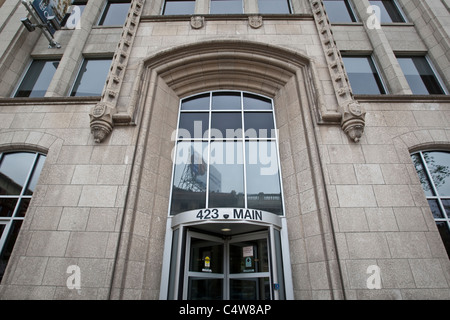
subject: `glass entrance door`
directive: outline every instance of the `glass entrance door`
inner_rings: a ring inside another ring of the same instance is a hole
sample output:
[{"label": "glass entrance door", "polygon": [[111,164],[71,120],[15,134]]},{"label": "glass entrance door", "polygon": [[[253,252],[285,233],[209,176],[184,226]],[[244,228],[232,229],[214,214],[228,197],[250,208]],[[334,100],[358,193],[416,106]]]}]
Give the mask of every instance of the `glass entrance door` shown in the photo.
[{"label": "glass entrance door", "polygon": [[272,299],[270,260],[270,254],[268,238],[268,232],[261,232],[225,238],[189,231],[187,237],[184,284],[183,298],[190,300],[265,300]]}]

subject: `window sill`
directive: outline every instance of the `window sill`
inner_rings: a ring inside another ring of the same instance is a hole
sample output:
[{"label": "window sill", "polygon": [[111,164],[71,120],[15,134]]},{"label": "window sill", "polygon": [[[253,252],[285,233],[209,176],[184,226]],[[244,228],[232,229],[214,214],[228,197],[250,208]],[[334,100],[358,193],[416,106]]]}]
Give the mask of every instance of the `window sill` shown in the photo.
[{"label": "window sill", "polygon": [[309,14],[263,14],[255,13],[233,14],[204,14],[198,13],[200,14],[174,15],[154,15],[142,16],[140,20],[141,22],[176,21],[189,21],[192,16],[201,16],[205,17],[205,20],[246,20],[249,16],[253,16],[258,15],[263,17],[263,19],[278,20],[312,20],[313,16]]},{"label": "window sill", "polygon": [[441,94],[439,95],[413,95],[415,94],[407,95],[396,95],[392,94],[374,95],[366,95],[358,94],[360,95],[354,94],[354,98],[360,102],[369,102],[373,103],[380,102],[384,103],[389,102],[446,102],[450,102],[450,95]]},{"label": "window sill", "polygon": [[0,106],[11,105],[46,104],[81,104],[79,103],[88,104],[90,103],[95,104],[101,100],[101,96],[87,96],[83,97],[31,97],[33,98],[25,97],[20,97],[0,98]]}]

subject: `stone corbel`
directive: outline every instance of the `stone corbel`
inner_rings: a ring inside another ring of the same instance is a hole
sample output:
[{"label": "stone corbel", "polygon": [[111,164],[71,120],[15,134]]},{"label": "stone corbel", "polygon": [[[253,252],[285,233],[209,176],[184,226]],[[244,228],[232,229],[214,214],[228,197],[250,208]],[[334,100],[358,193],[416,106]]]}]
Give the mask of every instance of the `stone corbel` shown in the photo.
[{"label": "stone corbel", "polygon": [[366,113],[363,107],[356,100],[352,100],[343,106],[341,106],[342,117],[341,124],[342,130],[348,135],[351,140],[355,142],[359,142],[364,132],[365,124],[365,117]]},{"label": "stone corbel", "polygon": [[90,122],[91,132],[94,137],[94,141],[99,144],[107,136],[112,132],[113,126],[113,120],[114,108],[106,102],[100,102],[92,108],[89,115],[90,117]]}]

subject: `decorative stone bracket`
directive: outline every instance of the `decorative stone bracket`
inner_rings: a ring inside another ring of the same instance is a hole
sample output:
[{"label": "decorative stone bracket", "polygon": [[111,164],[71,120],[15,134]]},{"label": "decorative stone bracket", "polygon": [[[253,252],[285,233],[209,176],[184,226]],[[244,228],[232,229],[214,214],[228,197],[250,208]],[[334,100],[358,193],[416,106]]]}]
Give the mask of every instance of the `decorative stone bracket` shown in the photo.
[{"label": "decorative stone bracket", "polygon": [[338,110],[341,115],[341,126],[345,133],[355,142],[359,142],[364,132],[365,122],[365,111],[356,99],[354,99],[351,87],[349,83],[348,76],[345,70],[342,57],[336,45],[331,27],[323,2],[320,0],[310,0],[311,7],[313,12],[314,18],[319,34],[327,62],[329,71],[331,76],[338,104]]},{"label": "decorative stone bracket", "polygon": [[90,126],[96,143],[100,143],[107,136],[111,133],[114,125],[113,119],[116,112],[116,107],[119,94],[123,81],[131,50],[135,37],[145,0],[132,0],[126,21],[123,28],[121,39],[116,50],[107,79],[105,88],[102,95],[101,101],[90,110]]}]

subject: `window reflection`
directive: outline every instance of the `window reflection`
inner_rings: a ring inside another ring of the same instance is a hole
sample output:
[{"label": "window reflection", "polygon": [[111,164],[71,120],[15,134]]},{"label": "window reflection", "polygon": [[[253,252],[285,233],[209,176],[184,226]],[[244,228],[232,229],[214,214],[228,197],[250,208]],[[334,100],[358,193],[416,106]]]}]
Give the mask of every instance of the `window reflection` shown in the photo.
[{"label": "window reflection", "polygon": [[184,142],[178,142],[177,153],[175,159],[175,168],[172,193],[172,198],[171,213],[174,214],[198,208],[204,208],[206,205],[206,190],[207,168],[207,163],[203,156],[203,151],[207,144],[203,142]]},{"label": "window reflection", "polygon": [[411,156],[429,204],[432,213],[449,257],[450,257],[450,171],[450,152],[430,151],[432,152],[419,152]]},{"label": "window reflection", "polygon": [[248,207],[272,212],[278,214],[282,214],[280,179],[279,179],[277,154],[275,142],[257,141],[246,142],[246,157],[247,195]]},{"label": "window reflection", "polygon": [[172,193],[171,214],[176,214],[193,209],[229,207],[259,209],[282,215],[282,203],[276,135],[272,103],[268,98],[248,93],[232,91],[220,91],[211,93],[204,93],[184,99],[180,104],[179,124]]},{"label": "window reflection", "polygon": [[1,219],[0,230],[0,283],[11,254],[13,247],[29,205],[39,177],[41,173],[46,156],[28,152],[16,152],[14,153],[0,153],[0,215]]},{"label": "window reflection", "polygon": [[242,148],[242,142],[211,142],[211,160],[209,178],[209,207],[244,207],[244,170]]}]

